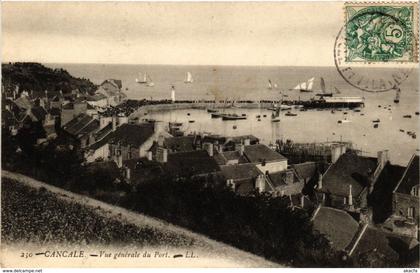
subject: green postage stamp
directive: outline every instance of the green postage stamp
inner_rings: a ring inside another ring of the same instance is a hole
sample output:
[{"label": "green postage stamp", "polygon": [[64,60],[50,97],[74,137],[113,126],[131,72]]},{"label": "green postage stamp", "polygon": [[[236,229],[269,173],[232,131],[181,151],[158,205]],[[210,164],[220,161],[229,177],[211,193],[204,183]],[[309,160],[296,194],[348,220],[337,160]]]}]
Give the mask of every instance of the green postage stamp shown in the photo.
[{"label": "green postage stamp", "polygon": [[364,2],[366,3],[345,3],[345,30],[346,52],[346,62],[418,62],[418,27],[417,2],[381,3]]}]

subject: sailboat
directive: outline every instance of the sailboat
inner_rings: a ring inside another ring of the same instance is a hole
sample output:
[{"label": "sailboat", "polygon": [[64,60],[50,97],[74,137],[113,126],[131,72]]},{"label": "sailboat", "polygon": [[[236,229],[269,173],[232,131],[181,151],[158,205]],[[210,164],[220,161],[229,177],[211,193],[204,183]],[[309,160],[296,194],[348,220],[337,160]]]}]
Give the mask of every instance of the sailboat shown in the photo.
[{"label": "sailboat", "polygon": [[312,78],[311,78],[305,82],[300,83],[291,90],[294,90],[302,92],[314,92],[312,91],[313,85],[313,83],[315,79],[314,77]]},{"label": "sailboat", "polygon": [[320,79],[320,86],[322,93],[318,93],[316,94],[317,96],[326,97],[332,97],[333,95],[333,93],[331,92],[327,93],[326,90],[325,82],[322,76]]},{"label": "sailboat", "polygon": [[398,88],[394,87],[395,90],[396,88],[396,96],[394,100],[394,103],[397,103],[395,104],[399,103],[401,90],[399,89],[401,88]]},{"label": "sailboat", "polygon": [[266,87],[270,90],[273,88],[271,80],[269,78],[268,83],[268,87]]},{"label": "sailboat", "polygon": [[341,91],[336,87],[334,87],[336,94],[341,94]]},{"label": "sailboat", "polygon": [[154,85],[154,83],[149,75],[147,75],[147,81],[146,85],[149,87],[153,87]]},{"label": "sailboat", "polygon": [[186,75],[184,82],[185,83],[193,83],[193,80],[191,72],[187,72]]},{"label": "sailboat", "polygon": [[138,83],[143,84],[147,83],[147,73],[139,73],[139,78],[137,78],[134,80]]}]

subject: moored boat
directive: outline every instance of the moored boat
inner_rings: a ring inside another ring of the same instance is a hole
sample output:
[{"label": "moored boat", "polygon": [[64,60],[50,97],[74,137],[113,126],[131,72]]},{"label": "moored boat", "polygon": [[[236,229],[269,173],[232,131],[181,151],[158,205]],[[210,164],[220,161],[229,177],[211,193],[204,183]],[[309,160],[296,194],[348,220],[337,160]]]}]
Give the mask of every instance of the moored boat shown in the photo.
[{"label": "moored boat", "polygon": [[244,120],[248,118],[245,116],[240,116],[236,114],[221,114],[222,120]]}]

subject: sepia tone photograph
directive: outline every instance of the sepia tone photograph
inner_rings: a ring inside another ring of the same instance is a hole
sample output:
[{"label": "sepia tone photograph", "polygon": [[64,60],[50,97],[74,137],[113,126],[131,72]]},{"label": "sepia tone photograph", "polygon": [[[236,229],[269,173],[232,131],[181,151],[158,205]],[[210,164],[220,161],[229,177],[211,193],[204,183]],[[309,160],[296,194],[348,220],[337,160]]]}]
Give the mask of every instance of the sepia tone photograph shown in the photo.
[{"label": "sepia tone photograph", "polygon": [[419,126],[419,26],[418,1],[316,1],[235,2],[90,2],[4,1],[1,5],[1,224],[0,267],[13,269],[28,268],[381,268],[419,268]]}]

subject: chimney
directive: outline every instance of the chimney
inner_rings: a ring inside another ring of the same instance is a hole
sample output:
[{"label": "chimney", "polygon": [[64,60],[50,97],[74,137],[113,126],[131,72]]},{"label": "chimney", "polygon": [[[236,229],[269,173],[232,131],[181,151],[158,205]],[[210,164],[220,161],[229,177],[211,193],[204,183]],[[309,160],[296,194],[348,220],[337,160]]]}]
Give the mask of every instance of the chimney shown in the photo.
[{"label": "chimney", "polygon": [[257,189],[259,193],[261,193],[265,191],[265,176],[261,174],[260,176],[259,174],[256,180],[256,184],[255,188]]},{"label": "chimney", "polygon": [[166,163],[168,159],[168,150],[164,148],[160,147],[157,148],[156,160],[161,163]]},{"label": "chimney", "polygon": [[318,180],[317,188],[318,190],[322,189],[322,183],[323,177],[321,173],[319,173]]},{"label": "chimney", "polygon": [[242,144],[240,144],[239,149],[240,155],[243,156],[245,148],[246,147]]},{"label": "chimney", "polygon": [[349,185],[349,189],[348,200],[348,204],[349,206],[353,206],[352,191],[352,185]]},{"label": "chimney", "polygon": [[147,154],[147,158],[150,162],[151,161],[153,160],[153,156],[152,151],[148,151]]},{"label": "chimney", "polygon": [[130,168],[126,167],[125,171],[126,169],[126,179],[129,180],[131,179],[131,172]]},{"label": "chimney", "polygon": [[212,156],[213,158],[213,143],[205,143],[204,145],[205,149],[211,158]]},{"label": "chimney", "polygon": [[112,116],[112,131],[115,131],[117,127],[117,120],[115,116]]},{"label": "chimney", "polygon": [[389,160],[388,150],[382,150],[384,151],[379,151],[377,154],[377,163],[381,170],[383,169]]},{"label": "chimney", "polygon": [[244,144],[245,146],[249,146],[250,144],[250,140],[251,139],[248,138],[244,139]]},{"label": "chimney", "polygon": [[159,147],[163,147],[164,145],[164,136],[163,135],[159,135],[158,138],[158,145]]}]

